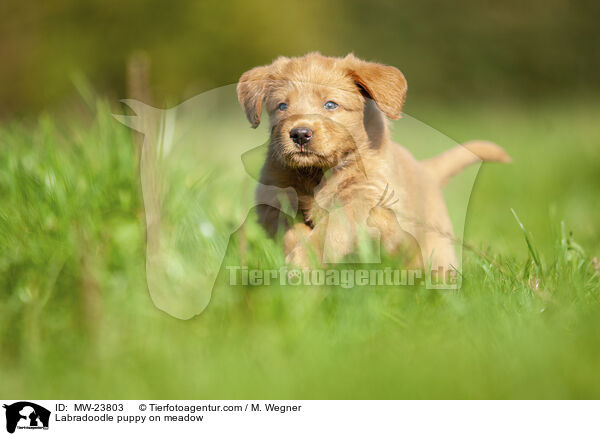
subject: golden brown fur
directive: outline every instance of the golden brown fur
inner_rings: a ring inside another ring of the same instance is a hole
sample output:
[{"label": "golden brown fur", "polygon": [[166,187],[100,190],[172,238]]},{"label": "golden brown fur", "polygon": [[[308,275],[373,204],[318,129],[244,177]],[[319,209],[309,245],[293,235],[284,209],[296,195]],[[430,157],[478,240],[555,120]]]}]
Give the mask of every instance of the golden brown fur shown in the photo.
[{"label": "golden brown fur", "polygon": [[[267,158],[261,173],[261,184],[283,188],[292,187],[298,194],[301,222],[289,226],[278,208],[266,204],[273,204],[272,192],[261,188],[257,192],[259,221],[272,236],[280,229],[285,230],[284,247],[288,262],[301,266],[309,266],[312,251],[319,263],[338,262],[345,256],[354,252],[361,231],[379,238],[387,251],[408,253],[412,265],[427,265],[436,270],[440,267],[447,269],[456,265],[451,226],[440,188],[446,180],[466,166],[479,160],[508,161],[508,156],[499,146],[481,141],[471,143],[466,147],[456,147],[430,160],[418,162],[407,150],[391,141],[386,118],[395,119],[400,117],[407,90],[406,80],[400,71],[393,67],[363,61],[351,55],[341,58],[324,57],[316,52],[297,58],[279,58],[270,65],[255,68],[243,74],[237,86],[239,100],[252,126],[259,126],[263,104],[268,114],[271,136]],[[297,145],[291,137],[291,129],[300,127],[308,128],[312,136],[306,144]],[[333,102],[339,106],[333,110],[324,107],[325,102]]]}]

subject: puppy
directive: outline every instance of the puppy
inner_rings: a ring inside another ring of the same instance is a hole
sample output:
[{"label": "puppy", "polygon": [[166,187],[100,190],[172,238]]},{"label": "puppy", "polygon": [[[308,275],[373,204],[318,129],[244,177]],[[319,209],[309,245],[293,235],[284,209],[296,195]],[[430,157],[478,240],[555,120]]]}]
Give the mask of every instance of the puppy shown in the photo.
[{"label": "puppy", "polygon": [[[286,260],[294,266],[307,267],[315,260],[320,264],[335,263],[355,252],[362,234],[381,239],[383,248],[392,253],[404,253],[409,259],[407,266],[429,268],[433,271],[452,270],[456,263],[452,228],[441,190],[444,183],[465,167],[480,160],[506,162],[510,160],[504,150],[489,142],[475,141],[453,148],[427,161],[417,161],[406,149],[391,141],[386,119],[400,119],[408,85],[402,73],[394,67],[360,60],[351,54],[343,58],[334,58],[313,53],[297,58],[280,57],[270,65],[257,67],[243,74],[237,86],[238,99],[251,125],[258,127],[264,105],[269,116],[270,142],[257,193],[259,221],[271,236],[283,229]],[[292,187],[298,195],[299,213],[296,224],[290,223],[274,204],[282,199],[265,198],[273,193],[261,187],[269,185],[283,188]]]}]

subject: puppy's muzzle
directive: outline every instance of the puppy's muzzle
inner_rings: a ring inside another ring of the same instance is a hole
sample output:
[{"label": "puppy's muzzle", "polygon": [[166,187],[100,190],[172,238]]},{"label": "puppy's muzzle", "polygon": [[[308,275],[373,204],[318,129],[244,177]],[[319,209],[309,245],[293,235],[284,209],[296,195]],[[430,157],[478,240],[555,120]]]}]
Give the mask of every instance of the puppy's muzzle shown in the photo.
[{"label": "puppy's muzzle", "polygon": [[309,143],[313,135],[313,131],[307,127],[295,127],[290,130],[289,135],[293,142],[297,145],[302,148],[304,146]]}]

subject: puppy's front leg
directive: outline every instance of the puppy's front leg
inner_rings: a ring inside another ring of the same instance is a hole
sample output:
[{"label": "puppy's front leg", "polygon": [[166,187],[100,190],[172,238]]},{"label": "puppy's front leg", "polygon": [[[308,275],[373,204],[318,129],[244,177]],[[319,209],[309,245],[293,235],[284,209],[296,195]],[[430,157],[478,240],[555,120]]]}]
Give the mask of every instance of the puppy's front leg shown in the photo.
[{"label": "puppy's front leg", "polygon": [[257,213],[259,222],[271,237],[275,236],[280,228],[287,229],[288,225],[287,219],[296,215],[298,208],[298,198],[295,190],[291,188],[280,188],[276,186],[268,185],[260,183],[257,188],[256,193]]},{"label": "puppy's front leg", "polygon": [[334,263],[338,262],[345,256],[353,252],[356,245],[358,232],[361,227],[361,223],[366,223],[366,215],[363,211],[369,208],[361,208],[356,204],[349,204],[331,211],[317,223],[304,240],[299,242],[293,250],[287,255],[286,260],[289,264],[299,267],[307,267],[311,265],[311,259],[313,254],[319,264]]},{"label": "puppy's front leg", "polygon": [[309,226],[304,223],[296,223],[293,227],[286,231],[284,238],[284,252],[286,256],[290,254],[298,245],[305,243],[308,236],[310,235],[311,229]]}]

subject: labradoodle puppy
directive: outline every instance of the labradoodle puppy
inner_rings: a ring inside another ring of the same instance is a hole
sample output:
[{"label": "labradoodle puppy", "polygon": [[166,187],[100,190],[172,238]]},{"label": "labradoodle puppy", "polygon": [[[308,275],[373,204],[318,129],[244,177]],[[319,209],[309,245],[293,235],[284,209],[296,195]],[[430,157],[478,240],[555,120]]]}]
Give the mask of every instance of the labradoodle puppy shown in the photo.
[{"label": "labradoodle puppy", "polygon": [[[298,58],[279,58],[270,65],[257,67],[243,74],[237,86],[239,101],[253,127],[259,126],[263,105],[269,115],[270,143],[257,194],[259,221],[271,235],[284,230],[284,249],[289,263],[298,266],[308,266],[314,261],[320,264],[334,263],[355,252],[363,234],[380,239],[384,248],[390,252],[402,252],[410,256],[408,265],[447,271],[456,265],[452,228],[441,190],[442,185],[452,176],[470,164],[481,160],[506,162],[510,159],[503,149],[489,142],[475,141],[459,146],[426,161],[418,161],[405,149],[391,140],[386,119],[399,119],[407,90],[407,82],[402,73],[394,67],[360,60],[351,54],[343,58],[334,58],[312,53]],[[264,189],[268,185],[296,190],[299,202],[299,215],[296,224],[289,223],[275,203],[281,199],[265,198],[275,192]]]}]

